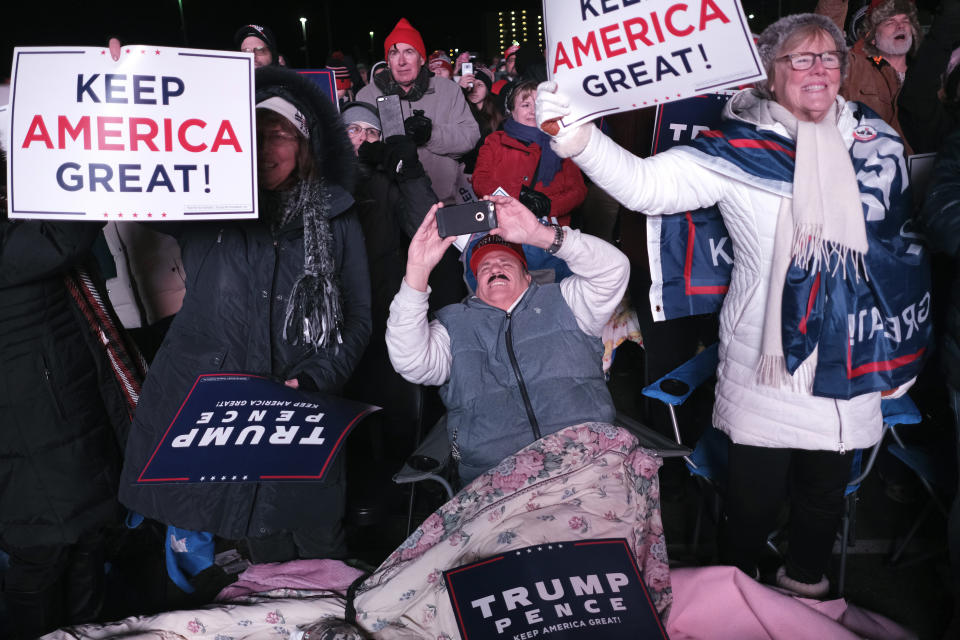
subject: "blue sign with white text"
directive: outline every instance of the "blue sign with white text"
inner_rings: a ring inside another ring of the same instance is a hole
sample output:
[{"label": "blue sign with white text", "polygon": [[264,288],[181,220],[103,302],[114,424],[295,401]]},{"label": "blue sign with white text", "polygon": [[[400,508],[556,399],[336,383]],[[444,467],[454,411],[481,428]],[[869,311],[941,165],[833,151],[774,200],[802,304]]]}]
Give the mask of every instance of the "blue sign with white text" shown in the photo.
[{"label": "blue sign with white text", "polygon": [[[651,310],[655,320],[663,320],[718,311],[726,292],[733,261],[732,246],[718,208],[714,206],[674,215],[654,216],[648,219],[648,251],[655,259],[651,260]],[[719,126],[723,107],[733,92],[719,92],[658,105],[651,153],[655,154],[675,146],[688,143],[703,131]]]},{"label": "blue sign with white text", "polygon": [[178,483],[307,480],[321,480],[352,428],[363,418],[380,408],[318,393],[303,392],[266,378],[244,374],[218,373],[200,375],[138,478],[137,483],[174,482]]},{"label": "blue sign with white text", "polygon": [[463,640],[480,640],[490,638],[529,639],[547,635],[554,640],[635,640],[666,639],[667,635],[647,591],[635,558],[626,540],[618,538],[548,543],[512,550],[496,556],[444,572],[444,577]]}]

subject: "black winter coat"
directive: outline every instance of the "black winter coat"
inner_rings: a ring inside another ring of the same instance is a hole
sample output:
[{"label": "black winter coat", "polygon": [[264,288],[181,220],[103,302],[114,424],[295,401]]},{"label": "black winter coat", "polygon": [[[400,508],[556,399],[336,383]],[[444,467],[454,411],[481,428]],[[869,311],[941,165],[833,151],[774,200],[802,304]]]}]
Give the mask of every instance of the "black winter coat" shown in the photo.
[{"label": "black winter coat", "polygon": [[103,372],[103,354],[97,350],[90,332],[66,289],[63,274],[89,256],[91,247],[103,225],[70,222],[4,221],[0,222],[0,546],[7,549],[72,544],[82,535],[119,521],[120,507],[116,498],[121,452],[110,418],[121,399],[102,397],[98,374]]},{"label": "black winter coat", "polygon": [[135,482],[198,375],[221,370],[271,376],[281,380],[309,377],[321,392],[337,394],[362,355],[370,333],[370,294],[366,255],[360,226],[351,208],[352,198],[338,186],[332,186],[331,227],[344,321],[340,346],[316,352],[311,345],[289,346],[282,338],[284,312],[292,285],[304,270],[303,228],[299,223],[289,225],[274,236],[267,225],[259,222],[193,223],[177,229],[186,273],[186,291],[182,310],[177,314],[148,374],[126,450],[120,497],[126,506],[154,519],[186,529],[208,531],[229,539],[261,536],[340,520],[343,508],[342,466],[335,464],[324,483],[245,483],[138,486]]},{"label": "black winter coat", "polygon": [[960,390],[960,261],[960,206],[960,127],[944,140],[936,161],[924,204],[920,214],[927,241],[933,250],[942,252],[952,257],[957,265],[946,315],[946,325],[943,332],[943,346],[942,361],[947,371],[949,385],[956,390]]},{"label": "black winter coat", "polygon": [[941,86],[941,79],[954,48],[960,44],[960,0],[947,0],[942,2],[932,27],[921,43],[910,65],[898,99],[900,124],[907,140],[915,153],[925,153],[936,152],[945,138],[960,122],[960,110],[955,106],[948,106],[939,100],[938,91]]}]

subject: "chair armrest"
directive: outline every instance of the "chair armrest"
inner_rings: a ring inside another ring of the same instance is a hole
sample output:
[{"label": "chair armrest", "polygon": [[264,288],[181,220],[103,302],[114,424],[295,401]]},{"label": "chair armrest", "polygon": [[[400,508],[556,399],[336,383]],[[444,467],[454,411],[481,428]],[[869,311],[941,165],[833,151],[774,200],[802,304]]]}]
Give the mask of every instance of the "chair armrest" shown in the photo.
[{"label": "chair armrest", "polygon": [[911,398],[907,394],[898,398],[886,399],[881,400],[881,408],[884,422],[888,425],[913,424],[919,424],[922,420],[922,415]]},{"label": "chair armrest", "polygon": [[670,405],[677,406],[683,403],[698,386],[715,374],[718,361],[718,345],[715,343],[672,371],[646,387],[642,391],[643,395],[659,400]]},{"label": "chair armrest", "polygon": [[629,431],[636,437],[640,446],[652,450],[661,458],[680,457],[691,455],[692,450],[687,447],[678,444],[670,438],[666,437],[619,411],[612,423]]},{"label": "chair armrest", "polygon": [[446,429],[446,420],[444,416],[431,428],[427,435],[414,452],[405,462],[400,471],[394,475],[393,480],[397,484],[416,482],[427,479],[432,479],[446,468],[451,456],[451,448]]}]

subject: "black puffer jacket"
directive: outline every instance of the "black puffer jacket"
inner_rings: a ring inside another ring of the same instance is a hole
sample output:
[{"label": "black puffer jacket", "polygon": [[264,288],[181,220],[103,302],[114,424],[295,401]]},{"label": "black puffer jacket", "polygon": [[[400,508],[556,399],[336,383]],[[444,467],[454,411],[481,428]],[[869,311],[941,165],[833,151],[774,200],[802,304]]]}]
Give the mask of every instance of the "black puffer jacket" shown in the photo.
[{"label": "black puffer jacket", "polygon": [[102,224],[1,220],[0,225],[0,548],[18,548],[75,543],[79,536],[118,521],[120,509],[116,496],[121,451],[105,406],[115,406],[116,398],[103,399],[98,382],[99,354],[92,347],[91,336],[65,287],[63,274],[87,256]]},{"label": "black puffer jacket", "polygon": [[922,209],[920,215],[927,241],[933,250],[952,256],[957,266],[946,313],[946,321],[943,330],[943,351],[941,359],[947,373],[949,386],[960,391],[960,261],[960,206],[960,128],[956,128],[944,141],[939,152]]},{"label": "black puffer jacket", "polygon": [[304,271],[304,235],[300,218],[273,235],[267,223],[247,222],[187,224],[177,231],[187,277],[183,307],[174,320],[148,374],[128,443],[120,495],[124,504],[149,517],[187,529],[208,531],[233,539],[301,528],[339,519],[343,506],[342,472],[333,468],[324,484],[308,483],[138,486],[134,483],[199,373],[224,370],[312,381],[320,391],[337,394],[361,357],[370,334],[370,290],[362,232],[353,210],[353,199],[343,187],[351,185],[355,167],[352,149],[332,104],[307,81],[281,68],[265,67],[257,71],[258,101],[267,89],[272,96],[281,88],[295,93],[309,122],[314,160],[330,186],[332,249],[343,309],[342,345],[317,351],[310,345],[291,346],[282,339],[284,313],[293,283]]}]

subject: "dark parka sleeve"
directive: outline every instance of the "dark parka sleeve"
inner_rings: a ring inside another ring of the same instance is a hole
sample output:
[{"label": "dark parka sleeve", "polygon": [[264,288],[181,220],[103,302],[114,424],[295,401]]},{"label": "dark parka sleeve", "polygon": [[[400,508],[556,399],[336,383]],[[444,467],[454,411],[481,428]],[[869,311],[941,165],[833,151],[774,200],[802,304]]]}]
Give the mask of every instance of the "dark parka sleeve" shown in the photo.
[{"label": "dark parka sleeve", "polygon": [[103,225],[95,223],[39,221],[35,220],[1,220],[0,225],[0,288],[18,285],[50,277],[80,262],[89,252]]},{"label": "dark parka sleeve", "polygon": [[920,214],[928,242],[933,250],[945,253],[956,258],[960,252],[960,128],[956,128],[945,140],[935,164],[924,203]]},{"label": "dark parka sleeve", "polygon": [[950,293],[942,302],[946,307],[945,322],[942,333],[942,351],[940,359],[946,373],[949,386],[960,391],[960,275],[956,266],[960,251],[960,128],[957,128],[944,142],[934,168],[929,187],[920,214],[921,221],[930,249],[949,255],[954,259],[955,269],[954,279]]},{"label": "dark parka sleeve", "polygon": [[292,378],[307,375],[315,383],[319,392],[338,393],[356,367],[367,345],[371,331],[371,311],[370,280],[362,230],[353,210],[339,215],[332,224],[334,240],[342,249],[341,267],[338,275],[341,292],[341,306],[343,317],[343,326],[341,331],[342,343],[338,346],[320,350],[297,365],[288,377]]},{"label": "dark parka sleeve", "polygon": [[960,39],[960,0],[947,0],[941,4],[940,9],[929,32],[920,45],[911,63],[898,99],[900,123],[907,140],[916,153],[936,152],[944,139],[958,124],[957,112],[949,108],[940,100],[938,93],[941,87],[941,79],[953,50]]}]

